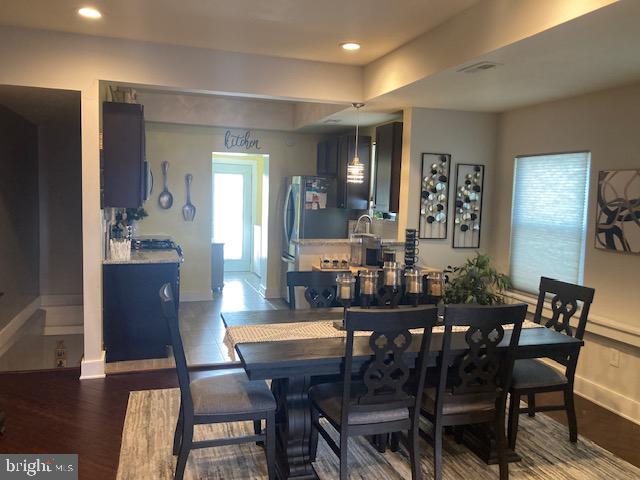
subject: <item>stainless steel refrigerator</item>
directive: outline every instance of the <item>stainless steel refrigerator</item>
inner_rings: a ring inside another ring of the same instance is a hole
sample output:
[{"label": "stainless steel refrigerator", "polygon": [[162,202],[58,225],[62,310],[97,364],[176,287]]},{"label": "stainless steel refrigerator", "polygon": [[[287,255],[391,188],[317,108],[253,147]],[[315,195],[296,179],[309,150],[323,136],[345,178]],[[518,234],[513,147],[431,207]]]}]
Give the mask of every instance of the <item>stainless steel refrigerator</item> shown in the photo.
[{"label": "stainless steel refrigerator", "polygon": [[283,208],[284,230],[282,259],[284,263],[283,268],[283,283],[286,283],[286,271],[297,270],[296,247],[295,241],[305,239],[340,238],[345,240],[348,236],[348,221],[350,210],[337,208],[337,183],[336,178],[312,176],[295,176],[286,178]]}]

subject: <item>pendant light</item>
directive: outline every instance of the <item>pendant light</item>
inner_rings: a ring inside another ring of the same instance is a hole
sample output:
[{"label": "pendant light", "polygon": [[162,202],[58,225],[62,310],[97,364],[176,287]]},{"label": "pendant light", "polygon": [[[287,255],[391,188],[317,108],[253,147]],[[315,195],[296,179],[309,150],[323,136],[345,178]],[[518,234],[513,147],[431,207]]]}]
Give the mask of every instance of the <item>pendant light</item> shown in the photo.
[{"label": "pendant light", "polygon": [[364,165],[360,161],[358,154],[359,119],[359,109],[365,105],[362,103],[354,103],[352,104],[356,111],[356,123],[355,146],[354,157],[347,167],[347,183],[362,184],[364,181]]}]

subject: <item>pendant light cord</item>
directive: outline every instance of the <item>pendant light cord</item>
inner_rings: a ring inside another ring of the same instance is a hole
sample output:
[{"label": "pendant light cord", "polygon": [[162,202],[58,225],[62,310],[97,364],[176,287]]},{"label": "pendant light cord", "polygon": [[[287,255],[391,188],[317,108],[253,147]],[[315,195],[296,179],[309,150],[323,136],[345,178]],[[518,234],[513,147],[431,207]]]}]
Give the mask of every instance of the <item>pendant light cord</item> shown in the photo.
[{"label": "pendant light cord", "polygon": [[359,127],[359,113],[360,105],[356,106],[356,128],[355,143],[355,147],[354,158],[355,158],[359,159],[358,145]]}]

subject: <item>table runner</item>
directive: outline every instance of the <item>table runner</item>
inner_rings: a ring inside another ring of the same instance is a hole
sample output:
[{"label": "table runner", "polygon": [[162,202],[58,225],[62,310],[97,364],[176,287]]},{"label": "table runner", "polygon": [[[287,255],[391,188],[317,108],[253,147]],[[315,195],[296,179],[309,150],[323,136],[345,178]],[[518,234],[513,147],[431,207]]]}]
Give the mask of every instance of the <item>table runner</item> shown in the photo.
[{"label": "table runner", "polygon": [[[236,360],[235,345],[241,343],[255,343],[271,341],[302,340],[306,339],[346,337],[346,331],[335,328],[332,321],[325,321],[250,325],[227,327],[223,341],[228,350],[229,358]],[[542,328],[542,326],[530,321],[523,322],[523,328]],[[454,326],[452,331],[466,331],[469,327],[461,326]],[[369,332],[362,331],[355,332],[355,336],[370,336]],[[444,326],[438,326],[433,329],[433,333],[444,332]],[[422,329],[417,329],[411,333],[420,333]],[[513,328],[507,325],[506,329]]]}]

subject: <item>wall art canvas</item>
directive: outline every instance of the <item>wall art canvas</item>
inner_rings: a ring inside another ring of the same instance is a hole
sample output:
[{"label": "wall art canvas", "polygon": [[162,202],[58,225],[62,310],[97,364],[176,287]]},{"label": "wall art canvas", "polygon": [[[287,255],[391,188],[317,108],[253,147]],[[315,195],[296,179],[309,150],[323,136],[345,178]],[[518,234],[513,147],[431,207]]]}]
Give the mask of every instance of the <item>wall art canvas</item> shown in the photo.
[{"label": "wall art canvas", "polygon": [[458,164],[456,171],[456,185],[454,205],[454,215],[453,248],[479,248],[480,242],[482,211],[482,202],[484,191],[484,165],[472,164]]},{"label": "wall art canvas", "polygon": [[640,169],[624,170],[600,171],[598,179],[596,230],[596,247],[602,249],[628,253],[640,254]]},{"label": "wall art canvas", "polygon": [[422,160],[421,191],[419,222],[419,239],[447,239],[447,225],[449,190],[450,183],[449,179],[451,159],[451,154],[422,153]]}]

